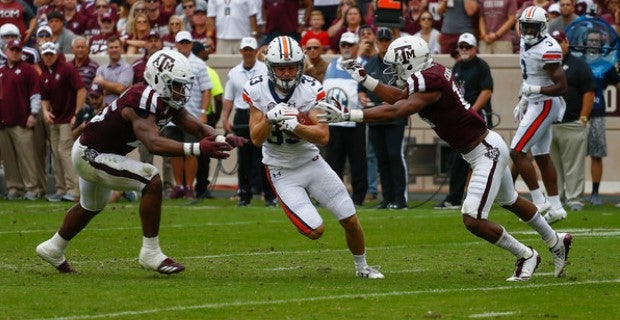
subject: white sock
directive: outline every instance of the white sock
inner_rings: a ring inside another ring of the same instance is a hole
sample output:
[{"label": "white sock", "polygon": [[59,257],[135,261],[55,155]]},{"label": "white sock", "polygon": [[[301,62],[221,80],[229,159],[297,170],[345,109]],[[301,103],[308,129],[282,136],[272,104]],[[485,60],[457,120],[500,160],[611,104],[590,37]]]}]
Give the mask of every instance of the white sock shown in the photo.
[{"label": "white sock", "polygon": [[365,253],[361,255],[353,255],[354,261],[357,270],[365,267],[367,266],[366,255]]},{"label": "white sock", "polygon": [[540,234],[543,240],[548,247],[552,247],[557,241],[556,233],[541,215],[538,211],[531,220],[526,222],[530,227]]},{"label": "white sock", "polygon": [[549,196],[548,199],[550,203],[553,210],[558,210],[562,208],[562,206],[559,195],[554,195],[556,196]]},{"label": "white sock", "polygon": [[536,204],[541,204],[545,202],[545,197],[541,189],[539,187],[538,189],[532,190],[530,191],[532,199],[532,201]]},{"label": "white sock", "polygon": [[504,249],[510,252],[518,258],[529,258],[532,254],[532,250],[517,240],[511,235],[502,227],[503,232],[499,240],[494,244],[499,247]]},{"label": "white sock", "polygon": [[50,240],[51,243],[63,251],[65,250],[69,243],[69,241],[61,237],[57,231]]},{"label": "white sock", "polygon": [[143,237],[143,243],[142,247],[147,250],[152,251],[161,251],[159,244],[159,241],[158,236],[154,236],[156,237],[147,238],[149,237]]}]

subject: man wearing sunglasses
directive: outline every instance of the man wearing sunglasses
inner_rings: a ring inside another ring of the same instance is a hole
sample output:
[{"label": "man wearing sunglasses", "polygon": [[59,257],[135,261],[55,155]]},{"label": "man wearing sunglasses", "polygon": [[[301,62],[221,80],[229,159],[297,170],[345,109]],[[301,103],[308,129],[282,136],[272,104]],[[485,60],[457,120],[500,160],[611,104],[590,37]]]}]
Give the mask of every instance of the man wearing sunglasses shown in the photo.
[{"label": "man wearing sunglasses", "polygon": [[[489,66],[486,62],[477,56],[477,39],[470,33],[464,33],[460,35],[457,43],[460,60],[456,62],[453,68],[453,76],[466,101],[470,104],[472,109],[478,112],[486,122],[487,127],[491,128],[491,97],[493,89],[493,81]],[[468,164],[456,150],[452,150],[450,157],[451,165],[449,171],[449,191],[445,199],[441,203],[434,207],[436,209],[460,209],[463,198],[469,168]]]}]

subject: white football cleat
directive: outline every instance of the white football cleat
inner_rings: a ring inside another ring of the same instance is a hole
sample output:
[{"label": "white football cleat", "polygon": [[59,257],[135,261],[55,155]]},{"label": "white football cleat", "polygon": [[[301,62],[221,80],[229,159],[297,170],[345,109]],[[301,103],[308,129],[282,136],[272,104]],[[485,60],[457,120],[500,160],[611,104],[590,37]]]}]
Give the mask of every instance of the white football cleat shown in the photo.
[{"label": "white football cleat", "polygon": [[541,261],[541,259],[537,251],[530,247],[532,251],[532,255],[528,258],[521,258],[517,259],[516,264],[516,269],[513,275],[505,280],[509,281],[525,281],[529,280],[534,272],[537,268]]},{"label": "white football cleat", "polygon": [[36,251],[37,255],[50,264],[56,268],[59,272],[64,273],[76,273],[76,271],[70,266],[65,257],[63,251],[56,248],[52,245],[50,240],[46,240],[48,241],[43,242],[36,247]]},{"label": "white football cleat", "polygon": [[564,268],[567,264],[568,256],[569,251],[572,245],[572,235],[569,233],[556,233],[558,241],[553,247],[549,248],[549,251],[553,254],[555,267],[554,274],[555,277],[564,277]]},{"label": "white football cleat", "polygon": [[551,209],[551,204],[545,197],[545,201],[544,202],[540,204],[534,203],[537,208],[538,212],[542,215],[545,212]]},{"label": "white football cleat", "polygon": [[564,208],[561,208],[557,210],[551,210],[548,212],[543,216],[548,223],[550,225],[558,221],[563,220],[567,218],[567,213]]},{"label": "white football cleat", "polygon": [[367,266],[356,270],[356,274],[357,276],[362,278],[377,279],[384,279],[384,275],[377,270],[369,266]]}]

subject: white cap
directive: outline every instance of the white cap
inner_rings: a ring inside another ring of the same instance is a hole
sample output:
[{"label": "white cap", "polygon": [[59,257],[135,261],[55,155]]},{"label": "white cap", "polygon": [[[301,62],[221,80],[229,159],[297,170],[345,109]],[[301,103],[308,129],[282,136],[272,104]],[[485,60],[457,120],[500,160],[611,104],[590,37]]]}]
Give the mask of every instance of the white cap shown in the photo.
[{"label": "white cap", "polygon": [[187,31],[180,31],[176,34],[175,38],[175,42],[188,41],[192,42],[193,40],[192,35]]},{"label": "white cap", "polygon": [[560,6],[558,2],[551,4],[548,8],[548,12],[550,13],[554,12],[560,14]]},{"label": "white cap", "polygon": [[37,35],[42,32],[46,32],[52,35],[52,31],[50,27],[47,25],[43,25],[38,28],[37,31],[36,35]]},{"label": "white cap", "polygon": [[56,54],[57,52],[57,47],[55,43],[53,42],[45,42],[41,47],[41,54],[52,53],[52,54]]},{"label": "white cap", "polygon": [[253,37],[243,37],[240,43],[240,49],[243,49],[248,47],[252,49],[252,50],[256,50],[258,46],[257,43],[256,39]]},{"label": "white cap", "polygon": [[353,44],[357,44],[359,41],[359,37],[354,33],[350,32],[346,32],[341,35],[340,40],[339,42],[342,43],[343,42]]},{"label": "white cap", "polygon": [[477,41],[474,35],[470,33],[462,33],[458,39],[457,44],[463,42],[464,42],[472,46],[476,46],[477,48]]}]

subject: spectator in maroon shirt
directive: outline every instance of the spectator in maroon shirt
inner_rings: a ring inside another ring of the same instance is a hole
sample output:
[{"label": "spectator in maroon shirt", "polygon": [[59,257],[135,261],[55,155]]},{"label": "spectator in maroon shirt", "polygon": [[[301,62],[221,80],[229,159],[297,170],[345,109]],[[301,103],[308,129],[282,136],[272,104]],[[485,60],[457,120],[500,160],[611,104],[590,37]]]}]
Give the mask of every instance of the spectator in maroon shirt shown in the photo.
[{"label": "spectator in maroon shirt", "polygon": [[99,34],[93,35],[90,39],[90,54],[107,54],[107,41],[111,36],[119,37],[119,33],[115,29],[115,24],[116,18],[113,14],[107,13],[101,17],[100,22],[100,27]]},{"label": "spectator in maroon shirt", "polygon": [[88,19],[84,14],[77,12],[77,0],[63,0],[63,11],[65,22],[65,28],[71,31],[76,35],[82,35],[85,33],[88,23]]},{"label": "spectator in maroon shirt", "polygon": [[163,46],[162,41],[159,35],[156,31],[152,30],[146,39],[145,46],[145,52],[144,56],[140,59],[136,60],[132,65],[133,72],[134,74],[132,84],[141,83],[144,81],[144,74],[146,63],[152,54],[160,50]]},{"label": "spectator in maroon shirt", "polygon": [[84,105],[87,93],[79,73],[73,66],[58,59],[56,43],[46,42],[41,47],[42,59],[46,67],[40,77],[41,95],[41,105],[45,121],[50,125],[50,145],[52,150],[56,187],[56,193],[48,197],[48,201],[77,201],[79,194],[77,182],[77,176],[71,161],[71,150],[73,145],[72,128],[76,115]]},{"label": "spectator in maroon shirt", "polygon": [[38,165],[36,159],[32,156],[35,152],[33,141],[33,128],[37,123],[36,117],[40,110],[40,99],[38,77],[36,70],[29,64],[21,60],[22,46],[20,41],[14,40],[8,43],[4,51],[8,62],[0,68],[0,86],[3,92],[2,99],[0,99],[0,147],[2,154],[6,181],[8,193],[7,200],[17,200],[25,194],[26,199],[35,200],[45,192],[39,181],[37,174]]},{"label": "spectator in maroon shirt", "polygon": [[15,25],[19,28],[21,37],[26,42],[30,37],[33,31],[35,24],[33,20],[35,16],[34,12],[27,6],[24,7],[21,3],[15,0],[0,0],[0,26],[6,23],[11,23]]},{"label": "spectator in maroon shirt", "polygon": [[168,30],[168,26],[167,26],[169,18],[172,16],[174,12],[163,12],[161,9],[161,0],[145,0],[146,8],[146,12],[149,19],[152,30],[156,30],[161,36],[167,34]]}]

